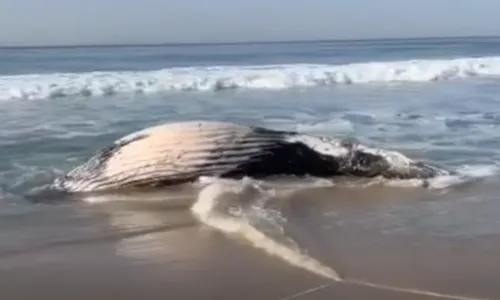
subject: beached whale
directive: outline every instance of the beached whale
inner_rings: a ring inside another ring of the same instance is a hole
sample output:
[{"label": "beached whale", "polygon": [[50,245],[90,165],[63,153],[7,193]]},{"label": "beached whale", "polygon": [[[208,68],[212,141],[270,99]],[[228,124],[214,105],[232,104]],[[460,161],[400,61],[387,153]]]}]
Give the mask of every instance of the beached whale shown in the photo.
[{"label": "beached whale", "polygon": [[447,171],[413,160],[398,152],[368,147],[356,142],[328,137],[302,134],[298,132],[273,130],[261,127],[245,126],[226,122],[204,121],[185,121],[160,125],[144,129],[121,138],[97,153],[86,162],[54,181],[53,188],[69,192],[90,192],[135,187],[173,185],[194,181],[203,176],[212,176],[226,178],[240,178],[244,177],[263,178],[279,175],[310,176],[329,178],[340,176],[373,177],[377,176],[406,179],[413,178],[430,178],[447,173]]}]

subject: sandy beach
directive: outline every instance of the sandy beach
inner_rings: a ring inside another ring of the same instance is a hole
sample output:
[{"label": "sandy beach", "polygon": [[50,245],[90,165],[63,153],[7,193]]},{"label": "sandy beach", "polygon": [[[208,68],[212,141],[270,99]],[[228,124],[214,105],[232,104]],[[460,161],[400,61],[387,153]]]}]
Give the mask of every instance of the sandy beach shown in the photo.
[{"label": "sandy beach", "polygon": [[[401,205],[411,203],[432,203],[438,195],[429,191],[372,187],[363,189],[348,189],[322,188],[300,192],[280,203],[281,211],[287,219],[286,234],[312,256],[339,273],[347,282],[338,283],[293,266],[254,247],[242,239],[224,234],[197,222],[190,214],[187,207],[165,206],[160,203],[149,205],[114,205],[73,203],[49,204],[37,209],[36,216],[30,210],[3,218],[2,241],[0,256],[0,298],[5,299],[163,299],[167,298],[186,299],[333,299],[429,299],[436,299],[440,297],[401,291],[390,291],[374,287],[361,286],[348,281],[360,280],[400,288],[414,289],[465,297],[499,299],[498,271],[500,267],[497,257],[500,238],[498,234],[468,236],[433,236],[431,231],[409,232],[405,224],[393,225],[383,212],[386,208],[394,210],[394,201],[401,201]],[[458,201],[455,197],[460,194],[463,198],[478,192],[473,189],[439,196],[441,202]],[[378,214],[377,222],[369,223],[374,214]],[[407,213],[402,219],[410,220],[415,217]],[[483,193],[483,197],[494,197],[494,194]],[[483,186],[482,190],[487,192],[490,188]],[[333,195],[340,200],[331,201]]]}]

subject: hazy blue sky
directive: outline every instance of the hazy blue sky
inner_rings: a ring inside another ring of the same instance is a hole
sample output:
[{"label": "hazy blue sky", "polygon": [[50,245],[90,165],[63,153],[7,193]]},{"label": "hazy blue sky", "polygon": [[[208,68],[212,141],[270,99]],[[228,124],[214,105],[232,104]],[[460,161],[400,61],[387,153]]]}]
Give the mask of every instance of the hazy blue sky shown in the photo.
[{"label": "hazy blue sky", "polygon": [[266,40],[408,37],[421,36],[478,35],[500,35],[500,0],[306,0],[125,0],[0,0],[0,45],[119,43],[204,42]]}]

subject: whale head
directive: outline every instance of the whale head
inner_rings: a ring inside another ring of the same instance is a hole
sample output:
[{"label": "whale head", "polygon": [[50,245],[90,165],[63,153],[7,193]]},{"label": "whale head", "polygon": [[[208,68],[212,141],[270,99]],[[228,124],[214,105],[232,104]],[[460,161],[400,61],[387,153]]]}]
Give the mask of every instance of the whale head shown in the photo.
[{"label": "whale head", "polygon": [[426,179],[444,175],[451,175],[450,171],[419,161],[412,159],[400,152],[392,150],[368,147],[354,140],[343,139],[326,136],[316,136],[312,135],[296,134],[288,138],[289,142],[301,143],[305,145],[327,159],[334,162],[338,165],[338,175],[343,175],[361,177],[373,177],[380,176],[392,179]]}]

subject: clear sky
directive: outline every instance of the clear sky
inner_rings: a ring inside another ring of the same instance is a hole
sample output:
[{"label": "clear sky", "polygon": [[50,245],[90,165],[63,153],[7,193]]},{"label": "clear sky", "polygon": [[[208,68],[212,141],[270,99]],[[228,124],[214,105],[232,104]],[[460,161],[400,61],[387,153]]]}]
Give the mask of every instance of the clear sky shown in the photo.
[{"label": "clear sky", "polygon": [[477,35],[500,35],[500,0],[0,0],[0,45],[44,45],[191,42],[225,42],[317,39],[374,38]]}]

